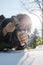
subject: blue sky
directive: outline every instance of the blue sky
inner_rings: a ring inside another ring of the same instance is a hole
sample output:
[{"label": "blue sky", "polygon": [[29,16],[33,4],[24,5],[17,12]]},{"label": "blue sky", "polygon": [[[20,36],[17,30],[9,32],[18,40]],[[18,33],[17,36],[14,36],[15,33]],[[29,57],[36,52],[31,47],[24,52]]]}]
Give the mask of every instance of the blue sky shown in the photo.
[{"label": "blue sky", "polygon": [[0,15],[3,14],[7,17],[9,17],[13,15],[15,15],[23,11],[25,11],[22,5],[19,0],[0,0]]},{"label": "blue sky", "polygon": [[[22,3],[21,4],[20,0],[0,0],[0,15],[3,14],[7,17],[9,17],[13,15],[15,15],[22,12],[26,12],[26,10]],[[34,7],[34,8],[37,7],[35,2],[35,4],[29,4],[31,3],[29,3],[28,5],[27,0],[21,0],[26,3],[27,3],[27,6],[25,7],[29,6],[30,8]],[[35,1],[33,0],[28,0],[31,1]],[[35,5],[35,7],[33,6]],[[42,0],[40,0],[40,1],[41,1]]]}]

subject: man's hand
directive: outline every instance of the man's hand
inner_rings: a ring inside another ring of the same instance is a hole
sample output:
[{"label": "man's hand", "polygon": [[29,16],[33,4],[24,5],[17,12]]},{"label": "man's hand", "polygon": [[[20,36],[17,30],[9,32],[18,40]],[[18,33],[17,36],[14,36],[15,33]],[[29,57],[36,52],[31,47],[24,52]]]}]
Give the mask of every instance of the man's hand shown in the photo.
[{"label": "man's hand", "polygon": [[3,32],[3,36],[7,36],[5,35],[9,32],[13,32],[15,30],[15,26],[14,23],[9,22],[4,28],[2,32]]},{"label": "man's hand", "polygon": [[17,32],[18,38],[21,44],[21,46],[25,45],[25,42],[26,44],[29,40],[27,33],[18,32],[18,34]]}]

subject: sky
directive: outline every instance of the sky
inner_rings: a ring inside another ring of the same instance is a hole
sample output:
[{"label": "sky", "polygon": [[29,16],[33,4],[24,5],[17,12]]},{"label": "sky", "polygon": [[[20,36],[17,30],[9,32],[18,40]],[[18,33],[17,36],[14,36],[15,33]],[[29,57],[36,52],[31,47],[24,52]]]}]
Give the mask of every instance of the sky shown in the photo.
[{"label": "sky", "polygon": [[[36,27],[39,31],[41,28],[40,20],[38,19],[39,18],[34,15],[27,12],[25,8],[21,3],[20,0],[0,0],[0,15],[2,15],[2,14],[6,17],[11,17],[12,15],[21,14],[19,13],[24,13],[29,14],[30,18],[31,16],[32,22],[32,33]],[[38,14],[37,12],[35,12],[39,15],[39,11]],[[31,1],[32,0],[30,0],[30,1]]]},{"label": "sky", "polygon": [[4,14],[6,17],[12,17],[10,16],[15,15],[21,12],[21,11],[25,11],[23,7],[22,8],[22,4],[18,1],[20,0],[0,0],[0,14]]}]

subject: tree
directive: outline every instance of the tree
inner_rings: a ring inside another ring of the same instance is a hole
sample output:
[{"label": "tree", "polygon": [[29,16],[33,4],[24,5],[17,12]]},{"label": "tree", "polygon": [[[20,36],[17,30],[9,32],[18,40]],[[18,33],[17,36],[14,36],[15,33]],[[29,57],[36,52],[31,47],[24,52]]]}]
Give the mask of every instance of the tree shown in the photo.
[{"label": "tree", "polygon": [[33,33],[32,35],[31,33],[30,41],[30,45],[32,48],[36,48],[36,40],[38,37],[38,32],[36,28]]},{"label": "tree", "polygon": [[[42,16],[43,12],[43,1],[39,0],[20,0],[21,4],[25,7],[24,8],[27,12],[32,14],[36,16],[37,18],[38,16],[38,20],[39,19],[42,26],[43,28],[42,22],[43,24],[42,20],[43,14]],[[36,12],[40,12],[40,15],[36,13]]]}]

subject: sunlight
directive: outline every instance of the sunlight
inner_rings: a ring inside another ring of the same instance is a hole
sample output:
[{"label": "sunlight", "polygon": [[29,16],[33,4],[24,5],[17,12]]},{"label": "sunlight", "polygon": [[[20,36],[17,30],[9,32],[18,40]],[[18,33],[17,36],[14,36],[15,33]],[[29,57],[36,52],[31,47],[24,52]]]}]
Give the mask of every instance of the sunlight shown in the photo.
[{"label": "sunlight", "polygon": [[41,28],[41,24],[39,18],[34,15],[30,15],[32,22],[32,33],[36,27],[39,31]]}]

